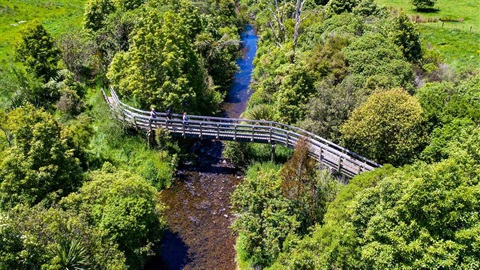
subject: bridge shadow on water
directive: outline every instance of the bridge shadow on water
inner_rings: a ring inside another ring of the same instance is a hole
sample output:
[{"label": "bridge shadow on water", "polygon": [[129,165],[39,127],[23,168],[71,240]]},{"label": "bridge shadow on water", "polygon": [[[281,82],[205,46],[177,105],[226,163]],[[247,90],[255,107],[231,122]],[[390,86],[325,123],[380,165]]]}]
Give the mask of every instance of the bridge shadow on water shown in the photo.
[{"label": "bridge shadow on water", "polygon": [[219,141],[207,140],[202,140],[200,141],[196,141],[191,148],[192,154],[194,155],[193,162],[188,162],[179,167],[180,171],[187,171],[203,173],[209,173],[223,175],[229,175],[236,174],[240,171],[237,167],[222,166],[227,162],[222,159],[223,144]]},{"label": "bridge shadow on water", "polygon": [[146,270],[179,270],[183,269],[185,265],[189,263],[191,260],[188,255],[188,248],[181,238],[180,235],[169,230],[164,232],[161,244],[157,253],[162,254],[151,258],[147,263],[144,268]]}]

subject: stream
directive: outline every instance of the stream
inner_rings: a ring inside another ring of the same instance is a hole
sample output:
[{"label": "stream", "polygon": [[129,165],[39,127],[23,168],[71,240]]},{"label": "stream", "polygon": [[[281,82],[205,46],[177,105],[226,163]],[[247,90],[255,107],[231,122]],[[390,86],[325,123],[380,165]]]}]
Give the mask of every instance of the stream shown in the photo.
[{"label": "stream", "polygon": [[[230,196],[243,177],[242,173],[232,164],[223,159],[222,154],[223,144],[218,141],[196,141],[190,150],[196,158],[193,162],[184,165],[178,170],[175,184],[170,188],[160,192],[160,199],[167,207],[164,213],[169,229],[164,234],[160,248],[161,258],[155,258],[146,265],[145,269],[164,269],[168,270],[187,269],[213,269],[232,270],[236,268],[234,247],[235,239],[229,227],[235,220],[229,209]],[[238,118],[245,109],[250,95],[248,91],[253,67],[253,62],[257,49],[257,36],[252,26],[247,25],[241,36],[243,57],[236,60],[240,70],[236,74],[231,88],[222,107],[223,115],[227,117]]]}]

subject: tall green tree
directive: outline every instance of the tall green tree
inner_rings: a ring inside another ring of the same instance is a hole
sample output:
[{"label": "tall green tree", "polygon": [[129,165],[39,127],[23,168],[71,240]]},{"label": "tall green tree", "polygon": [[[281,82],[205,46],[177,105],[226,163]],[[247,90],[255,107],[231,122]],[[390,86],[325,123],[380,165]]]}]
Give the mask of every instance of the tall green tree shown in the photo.
[{"label": "tall green tree", "polygon": [[56,48],[54,39],[51,36],[40,22],[34,20],[22,33],[21,42],[17,45],[16,52],[16,59],[25,63],[27,70],[34,73],[37,77],[42,78],[44,82],[46,82],[56,75],[57,69],[57,64],[60,59],[60,51]]},{"label": "tall green tree", "polygon": [[350,117],[341,127],[342,137],[346,145],[350,149],[375,160],[381,163],[390,163],[394,165],[401,165],[409,161],[415,154],[419,147],[425,143],[425,134],[423,128],[424,119],[422,115],[423,111],[417,99],[409,95],[405,90],[399,89],[394,89],[386,91],[379,91],[370,96],[367,101],[353,111]]},{"label": "tall green tree", "polygon": [[327,6],[329,13],[334,14],[348,13],[352,12],[354,8],[358,5],[360,1],[358,0],[330,0],[327,5]]},{"label": "tall green tree", "polygon": [[282,79],[277,92],[274,95],[276,110],[278,113],[278,119],[285,123],[295,123],[300,120],[303,119],[307,110],[306,105],[308,101],[315,93],[315,89],[313,86],[313,82],[308,73],[298,65],[291,64],[287,64],[276,70],[278,75]]},{"label": "tall green tree", "polygon": [[156,198],[156,190],[142,178],[122,170],[118,170],[107,162],[101,170],[90,174],[90,181],[86,182],[77,193],[73,193],[62,200],[61,205],[81,213],[85,213],[92,225],[101,229],[102,236],[118,245],[119,249],[124,252],[128,264],[131,269],[142,269],[149,255],[153,253],[153,249],[159,242],[164,224],[161,218],[161,212],[162,206]]},{"label": "tall green tree", "polygon": [[7,114],[6,122],[2,123],[2,129],[7,130],[11,137],[10,146],[1,151],[0,160],[0,209],[8,209],[20,203],[28,205],[36,204],[43,200],[47,202],[57,201],[58,197],[62,197],[75,190],[80,186],[83,179],[82,171],[77,158],[74,153],[75,149],[70,148],[66,142],[67,138],[62,136],[62,128],[56,120],[49,114],[30,105],[13,111]]},{"label": "tall green tree", "polygon": [[[119,53],[114,57],[107,76],[122,95],[134,98],[140,103],[143,108],[155,104],[164,109],[169,107],[176,111],[188,108],[189,112],[196,113],[201,112],[205,113],[215,111],[221,98],[220,94],[208,87],[206,72],[192,45],[190,27],[182,16],[171,11],[167,11],[163,14],[152,8],[146,14],[132,39],[132,44],[129,51]],[[182,108],[184,104],[187,108]]]},{"label": "tall green tree", "polygon": [[436,0],[412,0],[412,4],[416,7],[417,10],[424,10],[433,9],[433,8],[435,4]]},{"label": "tall green tree", "polygon": [[403,54],[407,60],[413,62],[422,59],[422,49],[420,39],[420,35],[414,24],[412,23],[410,19],[404,12],[400,12],[398,15],[393,17],[387,31],[390,40],[402,50]]}]

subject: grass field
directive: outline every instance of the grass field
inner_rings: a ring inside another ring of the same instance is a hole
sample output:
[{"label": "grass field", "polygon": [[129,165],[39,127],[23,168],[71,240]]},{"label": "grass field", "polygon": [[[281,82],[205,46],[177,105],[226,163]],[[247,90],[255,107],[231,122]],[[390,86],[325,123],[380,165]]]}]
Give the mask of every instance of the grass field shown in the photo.
[{"label": "grass field", "polygon": [[422,18],[431,18],[457,20],[457,22],[418,23],[418,29],[420,30],[423,43],[438,50],[444,55],[446,63],[460,71],[468,69],[480,69],[480,0],[459,0],[455,1],[449,0],[438,0],[433,8],[438,9],[434,12],[426,12],[421,13],[416,11],[410,0],[375,0],[380,4],[388,7],[399,8],[403,9],[408,15],[418,15]]},{"label": "grass field", "polygon": [[20,38],[20,33],[27,23],[36,20],[41,21],[47,29],[54,37],[63,32],[70,31],[75,28],[81,27],[84,9],[86,0],[0,0],[0,67],[11,62],[13,58],[14,49],[14,45]]}]

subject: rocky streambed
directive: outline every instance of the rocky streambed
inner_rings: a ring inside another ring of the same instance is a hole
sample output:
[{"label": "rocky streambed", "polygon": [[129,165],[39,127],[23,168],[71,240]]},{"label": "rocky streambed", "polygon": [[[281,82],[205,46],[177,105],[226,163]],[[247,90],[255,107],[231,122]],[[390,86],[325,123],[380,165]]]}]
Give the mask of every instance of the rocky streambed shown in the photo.
[{"label": "rocky streambed", "polygon": [[220,142],[200,141],[193,146],[193,151],[197,158],[192,164],[185,165],[178,171],[177,180],[174,187],[162,191],[160,195],[163,202],[169,208],[164,212],[170,229],[165,235],[162,242],[161,251],[165,269],[235,269],[235,261],[234,238],[229,228],[233,221],[233,217],[229,208],[230,196],[238,183],[243,177],[234,165],[221,159],[222,146]]}]

